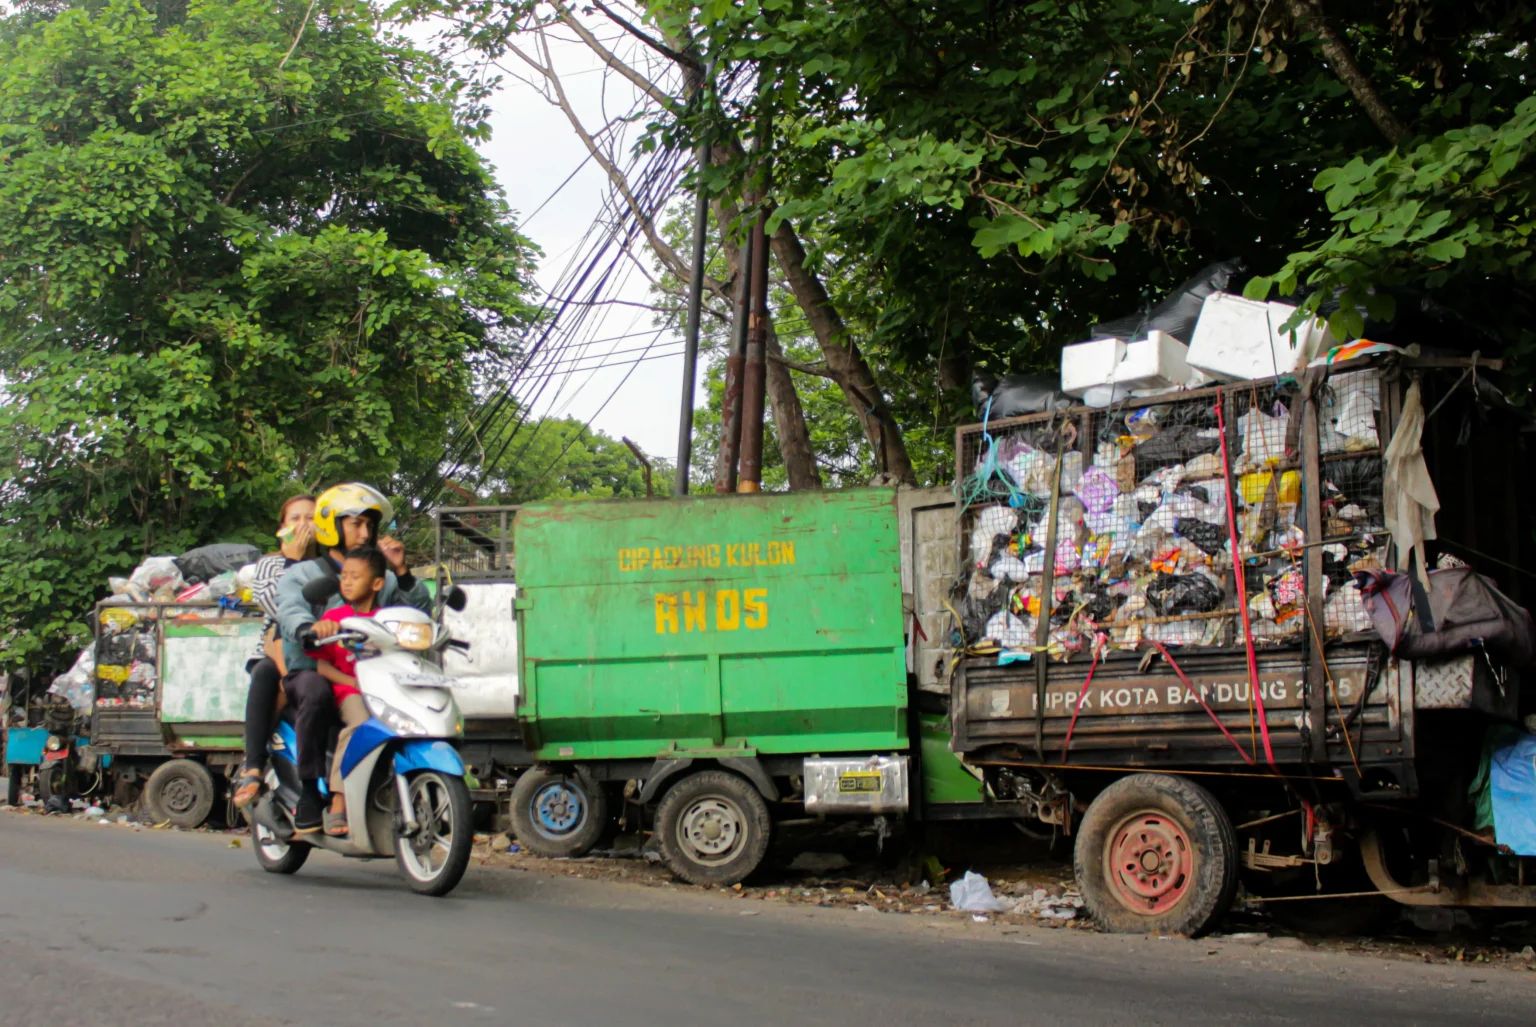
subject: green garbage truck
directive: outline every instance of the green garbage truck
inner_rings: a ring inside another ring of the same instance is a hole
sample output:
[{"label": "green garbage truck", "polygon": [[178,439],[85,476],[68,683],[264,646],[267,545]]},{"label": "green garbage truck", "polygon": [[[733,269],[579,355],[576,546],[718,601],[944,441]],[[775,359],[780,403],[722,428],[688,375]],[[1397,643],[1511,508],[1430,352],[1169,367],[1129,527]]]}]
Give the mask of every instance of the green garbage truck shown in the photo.
[{"label": "green garbage truck", "polygon": [[[1022,816],[1024,803],[986,801],[981,782],[950,751],[940,628],[954,545],[954,503],[947,490],[870,490],[608,502],[554,502],[522,507],[511,520],[511,553],[488,578],[514,578],[518,663],[517,736],[487,742],[466,717],[466,758],[483,787],[491,778],[516,779],[509,796],[513,832],[532,852],[573,856],[596,844],[618,803],[637,805],[654,826],[664,860],[679,877],[697,884],[730,884],[744,879],[763,861],[775,823],[821,817],[930,818]],[[471,595],[489,576],[445,549],[466,540],[481,557],[495,551],[503,514],[481,508],[439,514],[440,562]]]}]

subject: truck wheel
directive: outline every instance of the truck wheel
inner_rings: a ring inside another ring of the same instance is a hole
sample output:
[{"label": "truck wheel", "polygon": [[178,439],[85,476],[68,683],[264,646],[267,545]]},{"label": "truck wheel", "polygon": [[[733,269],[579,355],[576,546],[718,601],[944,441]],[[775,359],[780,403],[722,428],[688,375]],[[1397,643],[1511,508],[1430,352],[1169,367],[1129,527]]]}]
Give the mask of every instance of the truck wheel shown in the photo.
[{"label": "truck wheel", "polygon": [[672,787],[659,803],[656,821],[662,852],[670,869],[683,880],[696,885],[730,885],[744,880],[762,863],[768,848],[771,822],[767,805],[755,787],[745,779],[721,770],[708,770],[688,775]]},{"label": "truck wheel", "polygon": [[1181,777],[1137,773],[1119,780],[1104,790],[1090,805],[1080,824],[1074,852],[1074,872],[1088,910],[1106,930],[1122,933],[1177,933],[1196,936],[1210,929],[1230,908],[1238,881],[1236,835],[1229,818],[1209,791]]},{"label": "truck wheel", "polygon": [[57,798],[63,805],[63,811],[68,811],[70,799],[74,798],[74,783],[71,768],[67,759],[39,764],[36,769],[36,798],[47,806],[50,800]]},{"label": "truck wheel", "polygon": [[510,815],[513,833],[524,848],[536,855],[553,858],[580,856],[586,853],[597,843],[608,821],[607,800],[600,788],[588,788],[581,777],[571,772],[562,773],[546,766],[535,766],[518,778],[510,796]]},{"label": "truck wheel", "polygon": [[157,824],[167,822],[174,826],[189,829],[201,826],[207,819],[213,807],[216,791],[212,775],[203,764],[187,759],[173,759],[156,768],[144,786],[143,796],[145,804]]}]

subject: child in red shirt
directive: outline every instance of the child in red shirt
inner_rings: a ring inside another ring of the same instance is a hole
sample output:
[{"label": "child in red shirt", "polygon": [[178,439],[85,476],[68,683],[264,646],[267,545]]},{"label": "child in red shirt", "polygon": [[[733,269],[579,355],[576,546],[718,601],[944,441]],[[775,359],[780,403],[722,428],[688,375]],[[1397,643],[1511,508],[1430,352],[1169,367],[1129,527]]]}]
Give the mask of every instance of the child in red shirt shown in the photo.
[{"label": "child in red shirt", "polygon": [[[330,643],[308,653],[317,660],[318,672],[332,684],[333,693],[343,725],[338,737],[329,784],[332,795],[332,804],[324,819],[324,831],[329,836],[344,837],[349,833],[341,770],[343,754],[356,728],[370,718],[358,687],[355,675],[356,656],[342,644]],[[348,617],[374,617],[376,600],[385,583],[386,561],[378,548],[366,547],[347,551],[340,570],[340,594],[346,603],[327,610],[315,625],[314,632],[322,640],[339,630],[341,620]]]}]

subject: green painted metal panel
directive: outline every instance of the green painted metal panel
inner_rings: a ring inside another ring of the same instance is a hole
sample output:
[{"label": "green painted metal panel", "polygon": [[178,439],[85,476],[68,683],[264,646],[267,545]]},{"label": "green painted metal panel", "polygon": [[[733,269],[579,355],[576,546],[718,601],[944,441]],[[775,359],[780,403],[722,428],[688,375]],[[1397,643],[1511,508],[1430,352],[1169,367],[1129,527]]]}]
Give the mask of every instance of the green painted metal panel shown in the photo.
[{"label": "green painted metal panel", "polygon": [[980,780],[968,770],[951,748],[951,731],[948,715],[923,713],[919,715],[921,735],[922,785],[925,803],[929,805],[958,803],[971,804],[985,801],[985,796]]},{"label": "green painted metal panel", "polygon": [[235,724],[243,722],[249,680],[244,664],[254,652],[263,621],[255,618],[240,618],[192,624],[166,625],[161,650],[160,720],[170,738],[174,739],[176,723]]},{"label": "green painted metal panel", "polygon": [[719,750],[773,754],[905,749],[906,692],[899,553],[893,489],[599,503],[573,502],[530,505],[519,511],[515,526],[523,648],[525,731],[541,759],[604,759]]}]

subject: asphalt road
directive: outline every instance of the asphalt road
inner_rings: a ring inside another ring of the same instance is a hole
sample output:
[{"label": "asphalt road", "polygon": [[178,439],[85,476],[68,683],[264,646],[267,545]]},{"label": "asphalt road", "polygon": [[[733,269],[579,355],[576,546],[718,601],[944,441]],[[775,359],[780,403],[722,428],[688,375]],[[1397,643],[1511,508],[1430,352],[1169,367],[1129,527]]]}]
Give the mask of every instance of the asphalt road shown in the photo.
[{"label": "asphalt road", "polygon": [[904,916],[734,901],[726,896],[474,867],[454,895],[433,901],[407,892],[389,862],[360,863],[317,853],[295,878],[272,877],[258,870],[247,841],[232,849],[232,836],[140,830],[0,812],[0,1024],[459,1024],[711,1024],[1102,1023],[1529,1024],[1536,1011],[1536,973],[1428,965],[1233,941],[1114,937],[1044,928],[1008,932],[960,919]]}]

